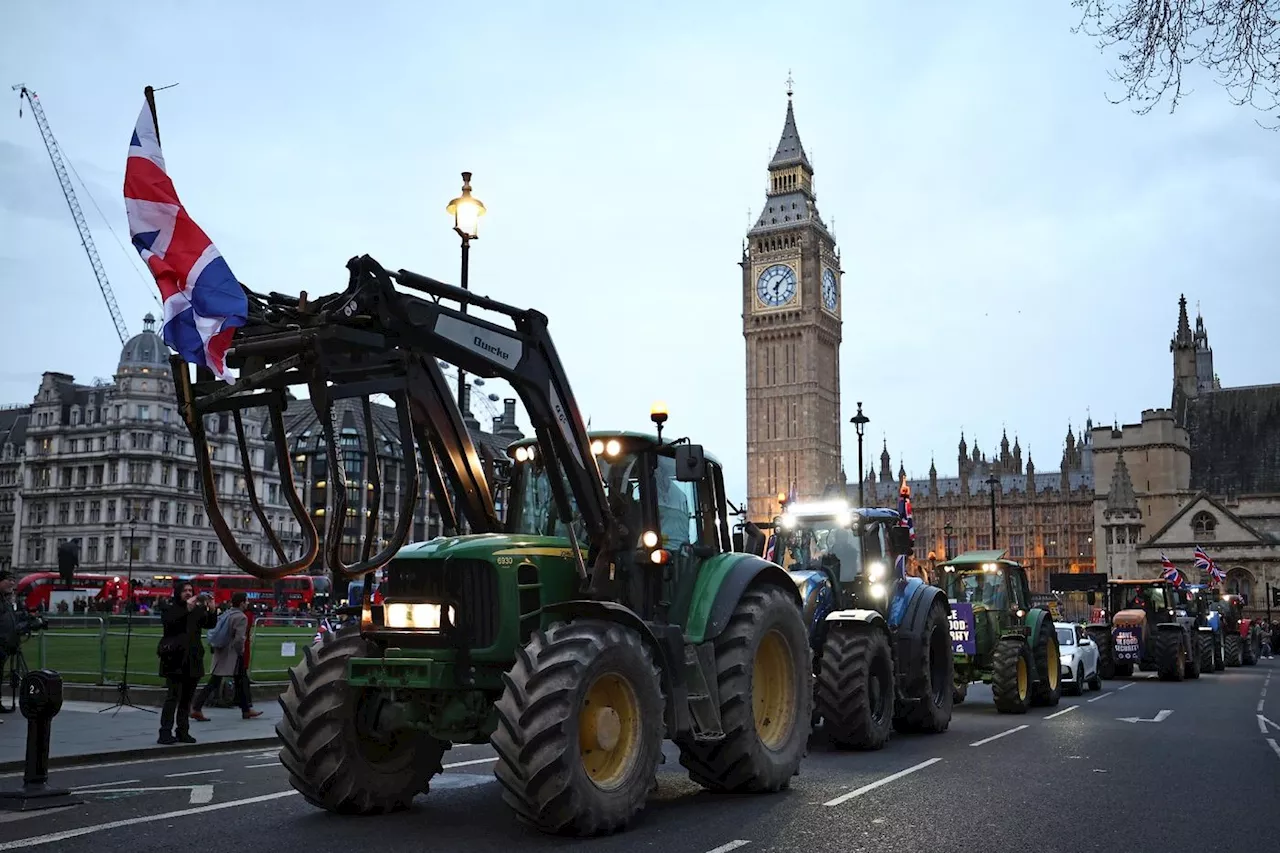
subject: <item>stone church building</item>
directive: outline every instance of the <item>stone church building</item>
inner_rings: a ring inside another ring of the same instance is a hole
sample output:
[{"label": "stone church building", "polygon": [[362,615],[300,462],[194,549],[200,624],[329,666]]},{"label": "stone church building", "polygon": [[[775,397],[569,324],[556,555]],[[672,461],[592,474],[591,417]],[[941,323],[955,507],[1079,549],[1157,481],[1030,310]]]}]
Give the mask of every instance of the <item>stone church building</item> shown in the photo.
[{"label": "stone church building", "polygon": [[1171,407],[1142,411],[1139,423],[1095,428],[1092,439],[1097,491],[1094,501],[1094,537],[1099,544],[1098,570],[1119,578],[1158,577],[1163,553],[1196,582],[1202,579],[1191,558],[1198,544],[1227,572],[1227,589],[1248,596],[1252,610],[1265,613],[1267,589],[1280,584],[1280,384],[1223,388],[1214,370],[1213,356],[1203,318],[1198,316],[1192,331],[1184,296],[1180,299],[1177,329],[1169,347],[1174,358]]}]

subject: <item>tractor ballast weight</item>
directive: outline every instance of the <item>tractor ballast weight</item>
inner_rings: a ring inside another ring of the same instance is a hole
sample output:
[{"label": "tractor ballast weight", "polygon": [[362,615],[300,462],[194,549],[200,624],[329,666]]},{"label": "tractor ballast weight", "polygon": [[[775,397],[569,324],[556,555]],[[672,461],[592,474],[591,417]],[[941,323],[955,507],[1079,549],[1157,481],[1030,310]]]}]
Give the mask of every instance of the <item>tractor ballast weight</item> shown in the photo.
[{"label": "tractor ballast weight", "polygon": [[991,684],[995,708],[1002,713],[1025,713],[1033,706],[1057,706],[1061,695],[1059,646],[1051,612],[1047,608],[1033,607],[1024,567],[1006,558],[1004,550],[966,552],[937,566],[952,608],[951,639],[953,644],[956,702],[965,700],[969,683],[980,682]]},{"label": "tractor ballast weight", "polygon": [[950,612],[943,591],[901,571],[912,550],[912,537],[897,511],[886,509],[853,509],[840,499],[811,504],[792,503],[772,526],[777,536],[778,562],[787,566],[801,594],[805,619],[815,657],[815,711],[831,741],[841,748],[878,749],[888,741],[891,731],[939,733],[948,729],[951,717],[952,681],[948,626]]},{"label": "tractor ballast weight", "polygon": [[1197,679],[1201,672],[1203,644],[1211,640],[1200,629],[1192,596],[1185,588],[1178,588],[1165,579],[1148,580],[1113,580],[1107,583],[1103,621],[1091,623],[1086,629],[1111,662],[1113,674],[1124,677],[1132,675],[1135,667],[1147,671],[1156,671],[1162,680]]},{"label": "tractor ballast weight", "polygon": [[[363,594],[358,619],[307,647],[280,700],[284,713],[277,729],[291,783],[311,804],[337,813],[376,814],[404,808],[443,770],[442,755],[456,743],[492,743],[504,797],[520,820],[546,832],[593,836],[620,830],[643,808],[662,757],[662,738],[674,739],[691,779],[712,790],[742,793],[780,790],[797,774],[811,728],[812,664],[797,588],[781,567],[732,549],[722,468],[696,444],[661,439],[665,409],[650,413],[659,434],[588,432],[543,316],[404,270],[392,274],[366,255],[350,260],[347,290],[317,299],[249,293],[249,322],[238,330],[226,360],[241,376],[228,385],[171,358],[181,412],[194,441],[210,522],[236,565],[257,577],[274,578],[304,570],[321,551],[335,576],[356,581],[380,570],[379,602]],[[498,519],[487,474],[436,359],[483,378],[504,378],[522,399],[536,436],[508,447],[513,466],[504,521]],[[234,417],[251,503],[281,565],[257,564],[241,550],[218,504],[205,421],[221,412]],[[329,483],[323,549],[312,517],[296,493],[283,415],[288,387],[304,385],[321,426]],[[284,493],[303,534],[302,554],[288,561],[256,497],[240,412],[263,407],[267,410]],[[403,461],[398,515],[384,524],[379,446],[398,439]],[[420,495],[419,458],[447,536],[408,544],[414,506]],[[398,436],[375,436],[370,394],[386,394],[395,404]],[[346,436],[336,402],[357,397],[365,433]],[[363,525],[347,496],[369,496]]]}]

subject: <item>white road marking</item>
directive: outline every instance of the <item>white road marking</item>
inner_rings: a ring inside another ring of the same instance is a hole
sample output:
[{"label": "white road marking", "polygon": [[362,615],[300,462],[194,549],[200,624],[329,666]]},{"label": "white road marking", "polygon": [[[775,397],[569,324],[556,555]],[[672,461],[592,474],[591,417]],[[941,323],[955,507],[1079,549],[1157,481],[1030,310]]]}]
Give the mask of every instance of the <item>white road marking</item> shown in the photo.
[{"label": "white road marking", "polygon": [[716,847],[706,853],[727,853],[730,851],[737,849],[750,843],[750,841],[744,840],[734,840],[723,845]]},{"label": "white road marking", "polygon": [[0,852],[58,842],[95,833],[147,823],[170,820],[176,818],[205,813],[275,800],[298,795],[297,791],[289,790],[250,798],[163,813],[125,819],[6,842],[0,842]]},{"label": "white road marking", "polygon": [[91,790],[78,788],[71,789],[71,791],[98,794],[155,792],[159,791],[186,790],[190,791],[189,803],[194,804],[199,804],[211,802],[213,795],[213,785],[185,785],[183,786],[170,786],[127,788],[118,788],[106,789],[99,787]]},{"label": "white road marking", "polygon": [[1124,685],[1116,689],[1118,690],[1122,690],[1127,689],[1135,685],[1133,684],[1135,683],[1131,682],[1129,683]]},{"label": "white road marking", "polygon": [[106,787],[114,785],[120,785],[135,784],[141,781],[137,779],[132,780],[124,780],[100,783],[96,783],[89,785],[79,786],[74,790],[86,791],[95,788]]},{"label": "white road marking", "polygon": [[1258,713],[1257,717],[1260,727],[1265,734],[1266,730],[1265,725],[1269,724],[1279,730],[1280,730],[1280,725],[1266,717]]},{"label": "white road marking", "polygon": [[915,772],[926,768],[941,761],[941,758],[933,758],[926,761],[885,777],[877,781],[863,786],[822,804],[829,807],[838,805]]},{"label": "white road marking", "polygon": [[1044,717],[1045,720],[1052,719],[1078,709],[1079,705],[1072,705],[1064,709],[1051,714]]},{"label": "white road marking", "polygon": [[488,758],[457,762],[442,765],[443,769],[447,769],[489,763],[499,760],[496,755]]},{"label": "white road marking", "polygon": [[243,769],[253,769],[271,767],[279,767],[283,765],[278,760],[272,762],[257,764],[245,765]]},{"label": "white road marking", "polygon": [[983,745],[1030,727],[1025,724],[984,739],[971,743],[970,746],[975,747]]},{"label": "white road marking", "polygon": [[1154,718],[1149,719],[1137,717],[1133,717],[1117,718],[1117,720],[1133,723],[1145,722],[1156,723],[1160,723],[1169,717],[1173,712],[1172,710],[1164,709],[1158,712]]},{"label": "white road marking", "polygon": [[1090,703],[1095,702],[1112,694],[1113,691],[1108,691],[1102,693],[1095,697],[1085,700]]},{"label": "white road marking", "polygon": [[[201,754],[181,754],[99,763],[73,765],[52,768],[57,772],[62,773],[93,769],[98,769],[170,761],[190,761],[201,759],[219,758],[229,756],[259,755],[263,751],[259,748],[251,750],[231,750],[224,752],[212,752]],[[0,778],[22,777],[23,771],[1,774]]]},{"label": "white road marking", "polygon": [[1260,714],[1264,709],[1264,701],[1260,699],[1257,705],[1256,711]]},{"label": "white road marking", "polygon": [[1275,753],[1280,757],[1280,746],[1274,738],[1267,738],[1267,741]]},{"label": "white road marking", "polygon": [[200,770],[169,774],[165,774],[164,778],[177,778],[197,775],[201,775],[219,773],[223,772],[223,769],[219,768]]}]

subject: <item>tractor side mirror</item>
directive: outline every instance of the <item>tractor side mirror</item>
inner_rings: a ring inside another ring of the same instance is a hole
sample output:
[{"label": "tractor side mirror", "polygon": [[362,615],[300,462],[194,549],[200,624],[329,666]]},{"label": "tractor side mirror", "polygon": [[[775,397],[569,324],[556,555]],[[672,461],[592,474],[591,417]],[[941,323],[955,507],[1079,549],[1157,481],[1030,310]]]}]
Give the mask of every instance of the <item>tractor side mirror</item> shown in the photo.
[{"label": "tractor side mirror", "polygon": [[910,530],[904,527],[890,527],[888,530],[888,535],[890,550],[894,556],[901,555],[911,555],[913,552],[913,548]]},{"label": "tractor side mirror", "polygon": [[703,446],[694,444],[677,445],[675,452],[676,478],[678,482],[698,482],[704,479],[706,472],[706,461]]}]

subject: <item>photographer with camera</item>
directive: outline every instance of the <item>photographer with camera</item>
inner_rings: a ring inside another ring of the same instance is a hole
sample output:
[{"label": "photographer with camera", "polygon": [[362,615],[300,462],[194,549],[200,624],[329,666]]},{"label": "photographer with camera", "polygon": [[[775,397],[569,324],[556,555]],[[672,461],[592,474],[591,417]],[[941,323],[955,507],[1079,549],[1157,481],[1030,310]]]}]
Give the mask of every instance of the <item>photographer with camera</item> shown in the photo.
[{"label": "photographer with camera", "polygon": [[159,660],[159,675],[165,678],[168,693],[162,708],[158,743],[166,745],[180,742],[189,744],[197,742],[189,733],[191,705],[199,682],[204,674],[204,648],[201,638],[202,629],[215,627],[216,618],[211,608],[211,599],[207,594],[195,595],[193,585],[188,581],[176,580],[174,586],[174,596],[162,613],[163,634],[157,648]]},{"label": "photographer with camera", "polygon": [[23,635],[31,631],[29,616],[15,605],[14,593],[16,578],[6,570],[0,570],[0,677],[4,674],[6,663],[12,668],[13,662],[9,659],[20,654],[21,639]]}]

